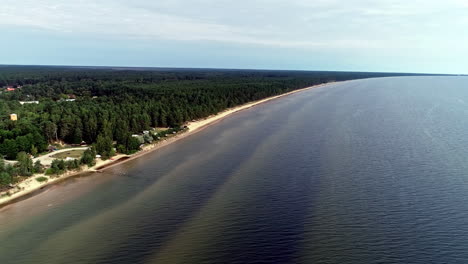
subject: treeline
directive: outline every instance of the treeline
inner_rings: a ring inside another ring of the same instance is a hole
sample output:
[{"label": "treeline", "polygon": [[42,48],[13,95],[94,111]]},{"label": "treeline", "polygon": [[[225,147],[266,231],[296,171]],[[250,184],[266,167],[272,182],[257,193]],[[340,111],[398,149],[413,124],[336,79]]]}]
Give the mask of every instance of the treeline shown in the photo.
[{"label": "treeline", "polygon": [[[332,72],[264,71],[210,70],[124,69],[56,67],[38,67],[0,66],[0,87],[12,86],[18,88],[14,91],[2,91],[0,95],[0,154],[9,159],[15,159],[18,153],[23,151],[34,155],[46,151],[48,143],[59,141],[72,144],[80,144],[83,140],[88,144],[96,143],[98,154],[110,155],[115,141],[118,151],[126,153],[133,152],[139,145],[132,135],[154,127],[177,127],[187,121],[202,118],[219,112],[227,108],[312,85],[334,81],[373,77],[399,75],[395,74]],[[18,101],[31,101],[40,100],[40,104],[27,104],[21,105]],[[18,114],[18,121],[9,120],[12,113]]]}]

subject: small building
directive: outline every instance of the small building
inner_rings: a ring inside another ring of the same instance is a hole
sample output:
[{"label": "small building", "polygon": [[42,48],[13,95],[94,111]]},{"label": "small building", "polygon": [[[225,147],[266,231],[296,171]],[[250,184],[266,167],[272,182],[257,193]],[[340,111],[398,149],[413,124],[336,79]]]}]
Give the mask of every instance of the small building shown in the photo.
[{"label": "small building", "polygon": [[18,117],[17,118],[17,114],[10,114],[10,120],[15,121],[17,121]]},{"label": "small building", "polygon": [[6,91],[10,92],[11,91],[15,91],[16,89],[12,87],[8,87],[7,86]]},{"label": "small building", "polygon": [[76,101],[76,99],[72,99],[68,98],[69,99],[61,99],[57,101],[59,102],[72,102]]},{"label": "small building", "polygon": [[28,104],[39,104],[39,101],[19,101],[19,102],[21,105]]},{"label": "small building", "polygon": [[55,146],[51,145],[48,146],[48,151],[51,152],[53,152],[57,150],[57,148]]}]

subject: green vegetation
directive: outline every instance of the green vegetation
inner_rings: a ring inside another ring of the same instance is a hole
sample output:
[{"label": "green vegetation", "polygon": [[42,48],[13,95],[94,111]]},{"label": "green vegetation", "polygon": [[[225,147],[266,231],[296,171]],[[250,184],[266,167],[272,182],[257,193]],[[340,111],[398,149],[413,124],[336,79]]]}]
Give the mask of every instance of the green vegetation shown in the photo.
[{"label": "green vegetation", "polygon": [[[34,164],[30,156],[24,152],[18,153],[17,162],[14,166],[6,164],[4,159],[0,158],[0,190],[4,190],[7,185],[14,183],[16,178],[20,176],[27,177],[39,173],[44,173],[47,175],[59,175],[67,171],[80,169],[82,165],[92,166],[95,162],[95,151],[91,148],[85,151],[79,151],[83,154],[80,159],[66,161],[62,159],[57,159],[53,160],[51,167],[44,171],[44,168],[38,159]],[[42,183],[41,177],[35,179]]]},{"label": "green vegetation", "polygon": [[[184,122],[209,116],[227,108],[312,85],[334,81],[374,77],[402,75],[398,74],[330,72],[281,71],[202,70],[166,69],[126,69],[62,67],[8,66],[0,66],[0,155],[8,159],[19,159],[16,167],[0,164],[0,186],[12,183],[16,176],[28,176],[44,170],[40,164],[33,164],[30,155],[34,156],[47,151],[48,145],[60,142],[68,144],[80,144],[84,142],[93,146],[93,150],[85,151],[79,161],[71,161],[55,160],[45,174],[56,175],[84,164],[91,166],[94,162],[95,155],[100,154],[104,160],[114,155],[116,151],[129,154],[139,151],[140,145],[171,135],[180,130]],[[165,127],[172,128],[166,130],[143,134],[143,131],[151,131],[156,127]],[[40,104],[27,104],[21,105],[18,101],[32,101],[37,100]],[[16,91],[7,91],[1,87],[14,86]],[[9,120],[12,113],[17,114],[18,121]]]},{"label": "green vegetation", "polygon": [[95,148],[90,148],[83,152],[83,154],[80,160],[80,164],[89,166],[90,167],[95,165],[95,159],[96,153],[94,149]]},{"label": "green vegetation", "polygon": [[13,183],[13,179],[14,171],[13,167],[9,165],[6,165],[3,159],[0,158],[0,185],[7,185]]},{"label": "green vegetation", "polygon": [[43,173],[44,170],[42,165],[40,161],[38,159],[34,164],[34,165],[33,169],[34,173]]},{"label": "green vegetation", "polygon": [[[66,161],[62,159],[54,159],[51,164],[50,168],[46,169],[45,172],[46,175],[59,175],[64,173],[68,171],[78,170],[85,165],[90,167],[95,165],[95,158],[96,154],[95,149],[92,147],[82,152],[81,158]],[[42,165],[38,164],[42,171]],[[35,166],[36,168],[36,163]]]},{"label": "green vegetation", "polygon": [[108,159],[108,158],[113,156],[114,155],[112,138],[108,135],[100,134],[97,138],[97,140],[95,146],[96,152],[100,154],[100,156],[101,154],[103,159]]},{"label": "green vegetation", "polygon": [[72,150],[55,154],[50,156],[51,158],[58,159],[64,159],[68,157],[78,159],[82,156],[85,150],[77,149],[79,150]]},{"label": "green vegetation", "polygon": [[48,175],[59,175],[65,173],[66,171],[79,169],[82,164],[77,159],[73,160],[66,161],[62,159],[56,159],[54,160],[53,160],[50,168],[46,170],[45,174]]},{"label": "green vegetation", "polygon": [[39,182],[43,182],[48,181],[48,178],[46,177],[40,176],[42,177],[38,177],[35,179]]},{"label": "green vegetation", "polygon": [[33,166],[33,162],[32,160],[26,152],[21,152],[17,154],[18,165],[17,163],[18,170],[18,174],[22,176],[30,176],[33,174],[34,170]]}]

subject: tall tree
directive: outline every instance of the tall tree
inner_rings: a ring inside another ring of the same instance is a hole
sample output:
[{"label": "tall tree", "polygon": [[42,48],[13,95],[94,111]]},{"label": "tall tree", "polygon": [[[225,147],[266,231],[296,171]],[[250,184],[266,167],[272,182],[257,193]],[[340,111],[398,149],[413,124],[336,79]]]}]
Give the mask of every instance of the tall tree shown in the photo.
[{"label": "tall tree", "polygon": [[97,154],[99,154],[105,159],[110,158],[108,157],[112,156],[113,150],[113,143],[111,138],[110,137],[103,134],[100,134],[97,138],[97,139],[95,147]]},{"label": "tall tree", "polygon": [[21,152],[17,154],[18,166],[18,173],[22,176],[31,176],[33,173],[33,162],[32,160],[26,152]]}]

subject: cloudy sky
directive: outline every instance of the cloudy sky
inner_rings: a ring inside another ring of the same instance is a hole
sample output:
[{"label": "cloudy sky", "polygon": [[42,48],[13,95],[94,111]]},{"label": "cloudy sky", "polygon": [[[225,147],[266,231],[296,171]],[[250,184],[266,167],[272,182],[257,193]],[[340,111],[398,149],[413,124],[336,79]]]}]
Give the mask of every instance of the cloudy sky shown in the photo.
[{"label": "cloudy sky", "polygon": [[0,64],[88,65],[234,68],[378,71],[459,73],[468,73],[468,1],[456,0],[231,0],[0,0]]}]

